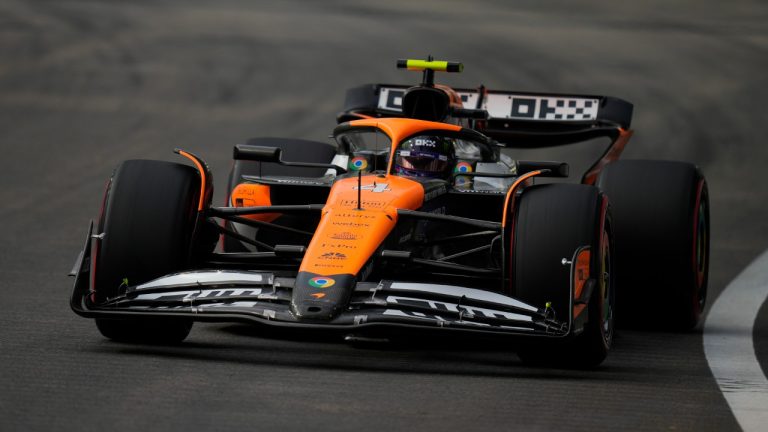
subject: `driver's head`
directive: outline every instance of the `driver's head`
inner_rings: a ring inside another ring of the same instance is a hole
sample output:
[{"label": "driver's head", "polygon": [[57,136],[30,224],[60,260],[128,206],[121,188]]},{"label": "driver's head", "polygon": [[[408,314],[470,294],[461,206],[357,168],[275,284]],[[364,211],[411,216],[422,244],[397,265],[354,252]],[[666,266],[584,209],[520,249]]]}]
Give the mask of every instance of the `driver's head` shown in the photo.
[{"label": "driver's head", "polygon": [[427,135],[420,135],[404,141],[396,151],[393,169],[395,173],[408,176],[438,178],[447,179],[451,174],[455,164],[454,139],[446,137]]}]

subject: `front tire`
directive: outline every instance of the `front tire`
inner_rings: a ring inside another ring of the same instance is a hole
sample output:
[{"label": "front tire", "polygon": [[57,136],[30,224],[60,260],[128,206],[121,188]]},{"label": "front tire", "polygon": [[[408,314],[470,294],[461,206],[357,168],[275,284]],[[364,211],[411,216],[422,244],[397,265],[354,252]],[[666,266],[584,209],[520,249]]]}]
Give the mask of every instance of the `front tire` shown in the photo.
[{"label": "front tire", "polygon": [[[190,264],[193,232],[196,219],[200,182],[198,173],[192,167],[168,162],[143,160],[130,160],[122,163],[115,172],[106,193],[105,206],[99,221],[98,232],[103,234],[94,251],[94,301],[98,306],[123,294],[128,285],[134,286],[165,275],[183,270]],[[185,318],[137,318],[127,319],[96,319],[97,328],[106,337],[117,341],[157,343],[177,343],[185,339],[192,326],[192,321]]]},{"label": "front tire", "polygon": [[[574,314],[574,323],[585,317],[580,314],[586,314],[586,322],[579,334],[573,334],[564,340],[534,341],[524,344],[517,353],[524,363],[536,365],[582,368],[596,367],[605,359],[612,344],[613,334],[615,286],[613,275],[613,242],[611,217],[606,198],[598,189],[590,186],[567,184],[550,184],[530,187],[523,192],[517,212],[513,236],[512,277],[515,296],[527,303],[543,309],[548,302],[560,321],[567,321],[570,313]],[[571,265],[563,265],[563,257],[570,261],[579,248],[589,248],[589,278],[595,282],[592,294],[585,306],[575,305],[571,312]]]}]

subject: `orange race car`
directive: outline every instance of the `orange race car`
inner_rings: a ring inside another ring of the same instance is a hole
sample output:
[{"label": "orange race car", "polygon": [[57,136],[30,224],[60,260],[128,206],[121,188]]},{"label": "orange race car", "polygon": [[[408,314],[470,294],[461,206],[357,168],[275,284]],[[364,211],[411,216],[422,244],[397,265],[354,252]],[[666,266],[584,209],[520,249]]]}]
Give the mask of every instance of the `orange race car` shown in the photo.
[{"label": "orange race car", "polygon": [[[76,277],[71,305],[75,313],[94,319],[101,334],[114,340],[175,343],[187,337],[193,321],[242,321],[269,326],[319,329],[346,335],[349,340],[433,332],[506,338],[526,362],[585,367],[601,364],[611,345],[618,310],[624,323],[680,328],[696,326],[706,298],[709,238],[707,181],[695,166],[677,161],[616,161],[630,137],[631,103],[605,96],[535,94],[485,89],[454,89],[433,83],[435,71],[461,72],[461,63],[428,60],[398,60],[399,67],[424,73],[419,86],[369,85],[351,89],[333,134],[334,143],[258,137],[235,147],[226,206],[212,206],[212,174],[200,157],[177,149],[192,165],[131,159],[120,164],[108,185],[99,221],[92,227],[71,275]],[[514,148],[557,146],[606,137],[610,145],[577,183],[540,181],[570,175],[567,163],[513,160]]]}]

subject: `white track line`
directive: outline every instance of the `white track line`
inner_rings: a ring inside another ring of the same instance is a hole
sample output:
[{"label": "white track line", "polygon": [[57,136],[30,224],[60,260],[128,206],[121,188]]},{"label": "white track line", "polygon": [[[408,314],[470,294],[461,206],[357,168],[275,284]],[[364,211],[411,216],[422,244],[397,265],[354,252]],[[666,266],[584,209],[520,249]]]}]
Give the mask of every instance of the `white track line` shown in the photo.
[{"label": "white track line", "polygon": [[705,354],[711,370],[723,394],[742,429],[746,432],[768,430],[768,382],[756,358],[753,342],[753,326],[760,307],[768,296],[768,250],[750,264],[741,274],[726,287],[712,307],[706,319],[703,339]]}]

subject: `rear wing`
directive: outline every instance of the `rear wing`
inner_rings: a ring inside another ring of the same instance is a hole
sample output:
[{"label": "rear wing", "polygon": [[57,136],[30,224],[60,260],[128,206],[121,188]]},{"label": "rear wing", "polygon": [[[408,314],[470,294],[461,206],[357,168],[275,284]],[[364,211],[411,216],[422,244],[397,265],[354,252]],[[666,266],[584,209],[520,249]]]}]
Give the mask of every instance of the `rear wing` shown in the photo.
[{"label": "rear wing", "polygon": [[[475,120],[472,128],[510,147],[542,147],[574,143],[606,135],[615,141],[622,129],[630,129],[633,105],[625,100],[613,97],[589,95],[572,95],[489,90],[482,87],[477,89],[454,89],[462,101],[465,109],[487,111],[487,116],[483,115],[481,120]],[[368,84],[347,90],[344,111],[336,117],[341,122],[363,117],[403,117],[402,100],[408,85]]]}]

